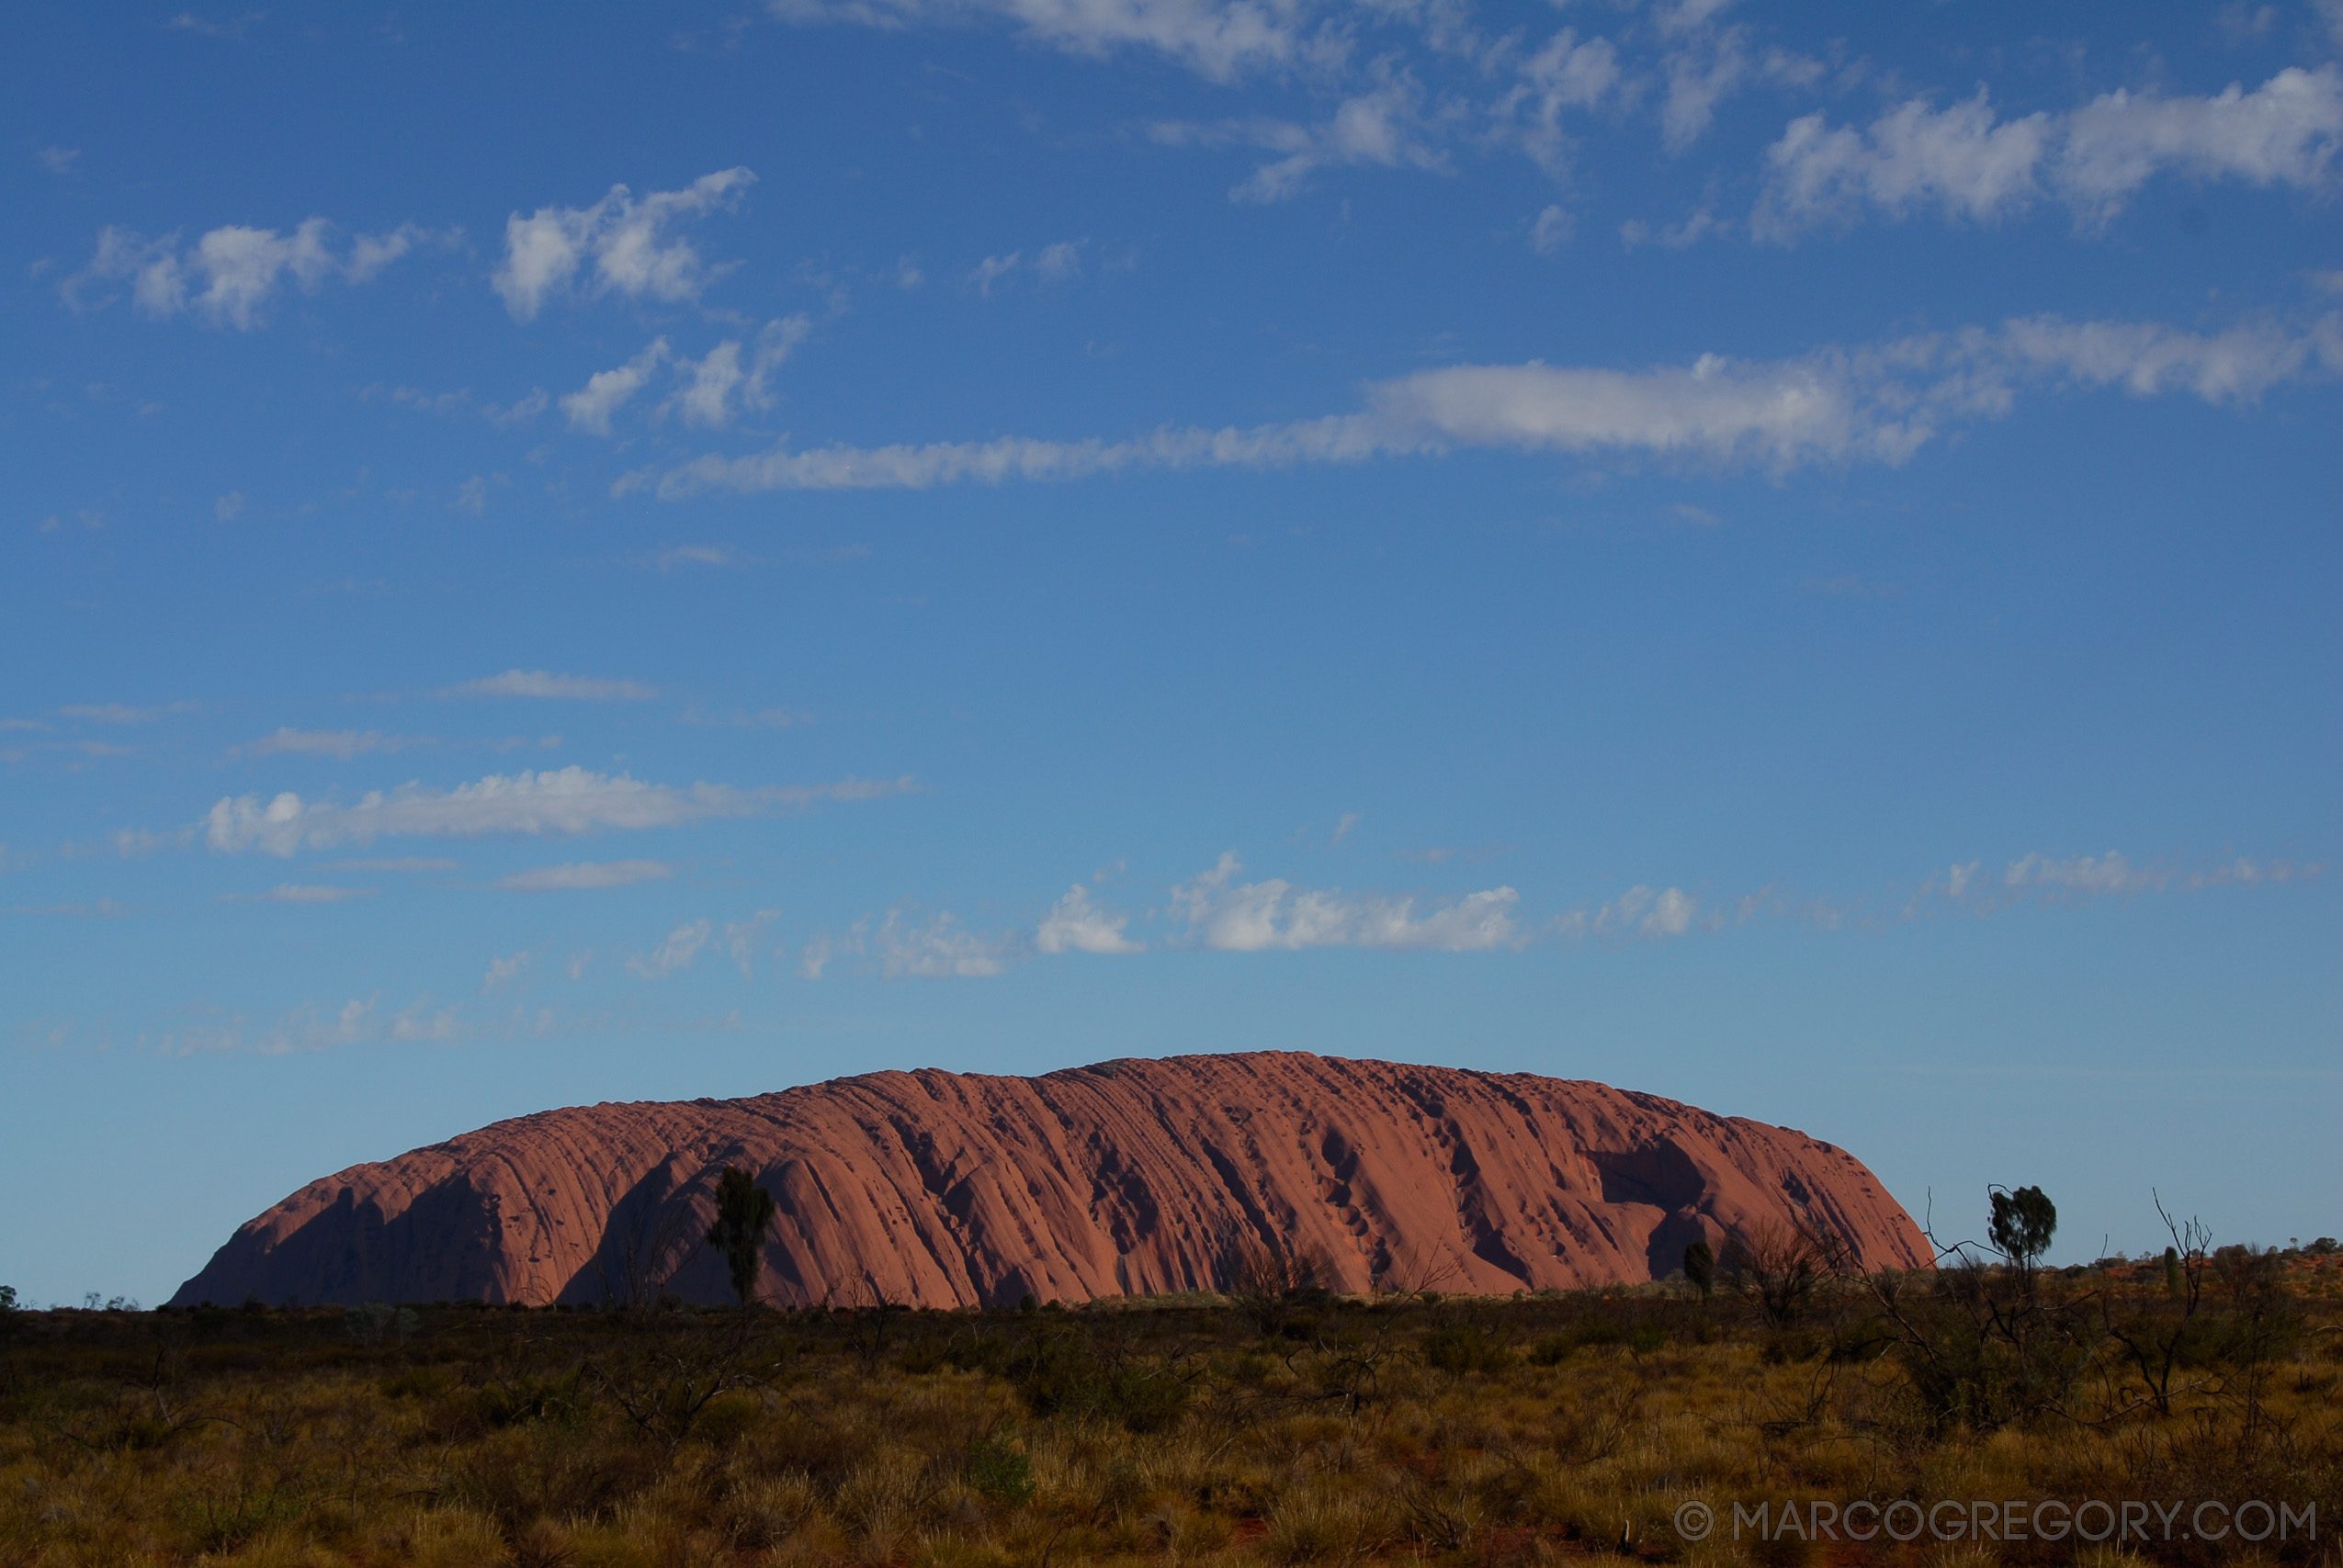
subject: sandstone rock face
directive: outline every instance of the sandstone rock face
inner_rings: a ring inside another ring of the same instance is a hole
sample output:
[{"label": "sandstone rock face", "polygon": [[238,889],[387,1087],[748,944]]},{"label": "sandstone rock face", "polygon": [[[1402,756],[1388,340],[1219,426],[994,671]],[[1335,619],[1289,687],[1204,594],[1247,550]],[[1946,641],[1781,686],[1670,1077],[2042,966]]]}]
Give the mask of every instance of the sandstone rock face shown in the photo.
[{"label": "sandstone rock face", "polygon": [[429,1301],[628,1302],[667,1291],[701,1303],[730,1299],[722,1259],[703,1244],[724,1167],[745,1167],[778,1202],[760,1289],[775,1304],[889,1303],[950,1307],[1216,1289],[1238,1242],[1321,1254],[1344,1290],[1392,1285],[1484,1294],[1647,1280],[1675,1270],[1688,1244],[1790,1219],[1839,1236],[1865,1267],[1924,1267],[1931,1255],[1908,1214],[1853,1156],[1802,1134],[1593,1083],[1277,1053],[1117,1061],[1028,1078],[927,1071],[875,1073],[744,1100],[605,1104],[532,1114],[317,1181],[242,1226],[174,1303]]}]

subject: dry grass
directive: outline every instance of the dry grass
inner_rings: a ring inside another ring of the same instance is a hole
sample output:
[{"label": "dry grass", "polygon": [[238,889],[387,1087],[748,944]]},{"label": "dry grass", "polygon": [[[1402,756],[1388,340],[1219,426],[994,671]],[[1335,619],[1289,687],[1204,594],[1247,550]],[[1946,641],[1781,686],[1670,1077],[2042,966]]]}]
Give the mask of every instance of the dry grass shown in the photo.
[{"label": "dry grass", "polygon": [[[1698,1300],[1679,1287],[1509,1301],[1296,1299],[1274,1314],[1198,1299],[1006,1314],[595,1313],[425,1306],[410,1321],[334,1310],[11,1314],[0,1325],[0,1568],[172,1563],[300,1568],[409,1563],[461,1568],[687,1568],[700,1564],[1160,1564],[1545,1563],[2328,1562],[2343,1523],[2343,1315],[2329,1269],[2301,1269],[2258,1299],[2212,1303],[2158,1408],[2108,1325],[2141,1335],[2179,1312],[2155,1269],[2050,1280],[2023,1356],[1984,1345],[1981,1380],[2031,1392],[2008,1406],[1915,1376],[1914,1334],[1952,1335],[1963,1320],[1930,1281],[1906,1281],[1893,1316],[1858,1282],[1828,1280],[1786,1325],[1749,1303]],[[2316,1506],[2324,1533],[2243,1552],[2159,1539],[2125,1553],[2071,1541],[1830,1544],[1680,1540],[1670,1523],[1679,1504],[2204,1496]]]}]

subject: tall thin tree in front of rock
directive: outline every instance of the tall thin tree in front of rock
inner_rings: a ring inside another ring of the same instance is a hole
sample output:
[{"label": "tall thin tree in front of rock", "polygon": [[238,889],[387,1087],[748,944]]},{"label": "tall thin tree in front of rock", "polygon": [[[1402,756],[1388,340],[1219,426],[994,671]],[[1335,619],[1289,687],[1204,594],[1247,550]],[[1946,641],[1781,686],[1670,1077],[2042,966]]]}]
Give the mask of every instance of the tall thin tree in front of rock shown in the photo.
[{"label": "tall thin tree in front of rock", "polygon": [[775,1213],[775,1202],[771,1193],[757,1186],[749,1172],[728,1165],[718,1181],[716,1219],[706,1237],[726,1258],[732,1289],[744,1308],[753,1301],[761,1265],[761,1247]]}]

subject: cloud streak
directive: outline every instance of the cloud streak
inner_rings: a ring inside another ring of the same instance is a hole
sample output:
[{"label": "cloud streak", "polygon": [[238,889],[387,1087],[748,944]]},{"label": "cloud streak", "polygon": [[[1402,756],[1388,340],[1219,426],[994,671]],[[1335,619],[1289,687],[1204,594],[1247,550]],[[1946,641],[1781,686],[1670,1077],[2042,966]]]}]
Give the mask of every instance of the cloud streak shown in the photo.
[{"label": "cloud streak", "polygon": [[644,858],[606,863],[573,863],[529,869],[502,877],[495,885],[500,891],[545,892],[609,889],[673,877],[673,870],[662,863]]},{"label": "cloud streak", "polygon": [[224,901],[235,902],[256,901],[308,906],[330,904],[375,897],[379,889],[368,887],[360,888],[287,883],[263,893],[241,895],[233,894],[222,896]]},{"label": "cloud streak", "polygon": [[705,175],[682,190],[650,193],[638,200],[625,185],[617,186],[588,208],[544,207],[526,216],[515,212],[507,220],[504,258],[491,281],[515,320],[529,322],[551,301],[598,298],[611,294],[675,303],[696,299],[713,274],[689,241],[672,237],[671,231],[690,218],[735,208],[756,175],[743,166]]},{"label": "cloud streak", "polygon": [[341,231],[328,220],[312,216],[289,233],[237,224],[206,231],[192,246],[182,247],[178,231],[151,241],[130,229],[110,226],[101,231],[92,262],[60,286],[61,295],[74,310],[101,309],[119,297],[113,286],[127,283],[134,308],[156,321],[191,312],[211,324],[247,332],[264,323],[267,308],[287,282],[313,297],[329,282],[363,285],[419,246],[447,238],[408,223],[383,234],[355,234],[340,244]]},{"label": "cloud streak", "polygon": [[657,686],[636,681],[549,673],[544,670],[524,671],[516,668],[494,676],[478,679],[439,691],[436,694],[443,697],[510,697],[587,701],[645,701],[658,697]]},{"label": "cloud streak", "polygon": [[[657,479],[657,494],[671,501],[711,491],[753,493],[789,490],[922,489],[963,483],[1074,480],[1136,471],[1291,467],[1477,450],[1674,460],[1782,472],[1817,464],[1903,463],[1933,440],[1968,422],[2006,416],[2027,389],[2119,386],[2140,397],[2179,390],[2215,403],[2249,403],[2282,382],[2343,370],[2343,315],[2331,313],[2297,327],[2257,323],[2207,335],[2153,322],[2072,321],[2051,315],[2010,320],[1998,328],[1925,334],[1851,349],[1828,348],[1794,359],[1753,362],[1704,354],[1692,364],[1633,370],[1529,364],[1447,367],[1369,385],[1361,412],[1244,429],[1162,428],[1138,438],[1058,440],[1011,437],[984,442],[780,449],[741,457],[707,454]],[[614,487],[621,492],[645,482],[639,475]]]},{"label": "cloud streak", "polygon": [[377,731],[303,731],[282,726],[273,734],[232,749],[233,754],[251,757],[279,755],[327,756],[345,761],[370,752],[395,752],[420,742],[411,737],[385,736]]},{"label": "cloud streak", "polygon": [[1171,907],[1198,946],[1223,951],[1254,952],[1346,946],[1453,952],[1483,951],[1521,945],[1526,937],[1514,916],[1520,895],[1510,886],[1477,892],[1421,909],[1414,897],[1297,888],[1280,878],[1238,884],[1241,863],[1233,852],[1223,854],[1214,869],[1172,889]]},{"label": "cloud streak", "polygon": [[892,781],[850,779],[822,785],[754,788],[703,784],[679,787],[642,783],[624,774],[606,775],[575,767],[492,776],[441,791],[413,783],[389,792],[371,792],[352,805],[308,800],[286,791],[265,802],[257,795],[221,798],[196,827],[215,852],[235,853],[255,851],[289,857],[301,849],[367,843],[384,837],[570,836],[603,830],[679,827],[709,820],[807,808],[827,801],[867,800],[908,793],[915,787],[909,776]]},{"label": "cloud streak", "polygon": [[2249,93],[2237,83],[2215,96],[2177,96],[2116,90],[2068,113],[1999,118],[1982,86],[1974,97],[1939,109],[1923,97],[1906,101],[1862,129],[1831,126],[1820,111],[1794,120],[1766,154],[1766,186],[1750,224],[1756,237],[1785,243],[1816,227],[1845,227],[1871,210],[1895,220],[1930,209],[1947,220],[1989,224],[2022,213],[2044,197],[2065,201],[2086,229],[2105,224],[2149,181],[2165,173],[2314,191],[2326,186],[2343,138],[2343,70],[2330,63],[2315,71],[2288,67]]}]

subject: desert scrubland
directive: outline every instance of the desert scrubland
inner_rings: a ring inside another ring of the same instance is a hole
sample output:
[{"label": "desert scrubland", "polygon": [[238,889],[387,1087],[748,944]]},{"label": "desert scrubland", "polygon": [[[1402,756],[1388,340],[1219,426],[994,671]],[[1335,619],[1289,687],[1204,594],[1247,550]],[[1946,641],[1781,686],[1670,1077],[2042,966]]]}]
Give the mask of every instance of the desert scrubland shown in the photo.
[{"label": "desert scrubland", "polygon": [[[1420,1287],[1337,1297],[1273,1265],[1217,1294],[947,1313],[865,1300],[821,1310],[397,1306],[15,1312],[0,1331],[0,1561],[14,1567],[150,1563],[662,1568],[683,1564],[1522,1563],[1557,1562],[2333,1562],[2343,1516],[2343,1260],[2322,1249],[2215,1249],[2059,1271],[1990,1266],[1848,1278],[1792,1241],[1714,1281],[1482,1298]],[[1909,1543],[1916,1509],[1884,1532],[1859,1502],[1945,1505]],[[2145,1526],[2113,1511],[2138,1500]]]}]

